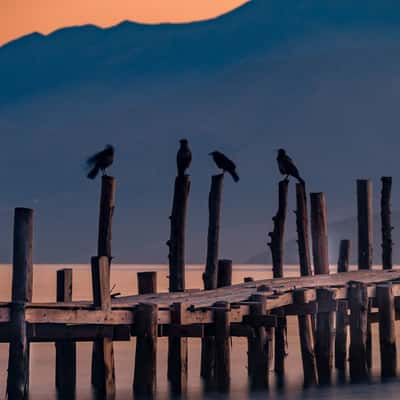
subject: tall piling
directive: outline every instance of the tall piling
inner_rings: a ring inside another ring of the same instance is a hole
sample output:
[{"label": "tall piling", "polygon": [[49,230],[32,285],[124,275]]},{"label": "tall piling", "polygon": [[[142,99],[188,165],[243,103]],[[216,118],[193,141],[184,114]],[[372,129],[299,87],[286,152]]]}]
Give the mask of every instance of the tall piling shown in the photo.
[{"label": "tall piling", "polygon": [[391,219],[391,197],[392,181],[392,177],[382,177],[381,180],[382,184],[381,197],[381,222],[382,244],[382,263],[383,269],[392,269],[393,265],[392,254],[393,241],[392,240],[392,231],[393,229]]},{"label": "tall piling", "polygon": [[357,181],[357,200],[358,222],[358,269],[371,269],[373,261],[373,218],[372,197],[373,193],[372,188],[372,181],[361,179]]},{"label": "tall piling", "polygon": [[29,345],[25,315],[26,302],[32,302],[33,264],[32,260],[33,238],[33,210],[25,208],[16,208],[14,215],[13,259],[12,290],[12,296],[11,311],[12,335],[9,348],[8,373],[7,384],[7,393],[8,399],[19,400],[24,400],[28,397],[29,377]]}]

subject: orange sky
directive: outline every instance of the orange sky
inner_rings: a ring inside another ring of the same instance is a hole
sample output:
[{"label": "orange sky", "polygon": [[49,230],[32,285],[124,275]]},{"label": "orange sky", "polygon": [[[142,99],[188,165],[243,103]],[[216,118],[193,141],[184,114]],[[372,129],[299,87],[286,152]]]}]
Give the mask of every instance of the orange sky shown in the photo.
[{"label": "orange sky", "polygon": [[247,1],[245,0],[0,0],[0,45],[23,35],[36,31],[47,33],[64,26],[78,25],[92,23],[103,26],[108,26],[127,19],[142,22],[179,22],[210,18],[230,10]]}]

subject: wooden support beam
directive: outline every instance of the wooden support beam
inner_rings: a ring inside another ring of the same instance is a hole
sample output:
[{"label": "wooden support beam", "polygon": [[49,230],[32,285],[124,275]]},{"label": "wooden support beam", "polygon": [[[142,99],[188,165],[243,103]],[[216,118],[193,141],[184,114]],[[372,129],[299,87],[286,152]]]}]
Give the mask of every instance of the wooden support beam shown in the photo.
[{"label": "wooden support beam", "polygon": [[321,274],[329,274],[328,242],[327,215],[325,197],[324,193],[310,193],[311,207],[311,224],[312,244],[314,267],[314,272],[316,275]]},{"label": "wooden support beam", "polygon": [[157,272],[155,271],[147,271],[143,272],[139,272],[137,273],[137,277],[138,293],[141,294],[146,294],[157,293]]},{"label": "wooden support beam", "polygon": [[318,312],[316,322],[316,329],[315,338],[316,342],[315,347],[316,358],[317,364],[318,380],[320,384],[330,384],[331,380],[333,360],[334,329],[335,313],[330,305],[330,304],[335,302],[336,298],[336,291],[330,288],[318,288],[317,290]]},{"label": "wooden support beam", "polygon": [[13,262],[11,315],[12,333],[9,350],[7,389],[7,393],[8,399],[19,400],[24,400],[28,397],[29,377],[29,346],[25,313],[26,302],[32,302],[32,296],[33,268],[32,258],[33,236],[33,210],[24,208],[16,208],[14,216]]},{"label": "wooden support beam", "polygon": [[[316,361],[314,340],[313,323],[311,315],[302,314],[298,316],[298,322],[300,341],[302,358],[304,379],[304,386],[306,387],[314,385],[318,382]],[[306,304],[306,289],[298,289],[293,292],[293,297],[295,304],[300,305]]]},{"label": "wooden support beam", "polygon": [[157,369],[157,362],[156,358],[157,352],[157,305],[150,303],[142,303],[137,306],[135,314],[135,330],[137,335],[135,360],[134,377],[133,390],[135,395],[151,397],[155,394],[156,389]]},{"label": "wooden support beam", "polygon": [[350,348],[349,352],[350,374],[351,380],[355,382],[364,381],[369,379],[369,372],[367,364],[367,342],[368,308],[368,300],[367,287],[365,284],[358,282],[349,282],[348,290],[350,314],[349,320],[350,328]]},{"label": "wooden support beam", "polygon": [[395,331],[395,314],[394,299],[391,284],[378,284],[376,287],[376,295],[379,312],[379,336],[381,359],[381,374],[383,378],[396,377],[397,363],[396,333]]},{"label": "wooden support beam", "polygon": [[371,269],[373,261],[373,218],[372,197],[373,193],[371,180],[357,180],[357,199],[358,221],[358,269]]},{"label": "wooden support beam", "polygon": [[[56,364],[55,379],[58,392],[61,398],[73,397],[76,386],[76,343],[63,341],[55,341],[56,359]],[[56,288],[57,292],[57,302],[72,302],[72,278],[73,274],[72,269],[63,269],[57,271],[57,284]]]},{"label": "wooden support beam", "polygon": [[232,260],[224,259],[222,259],[218,261],[217,288],[218,286],[218,288],[232,285]]},{"label": "wooden support beam", "polygon": [[382,184],[381,197],[381,221],[382,243],[382,263],[383,269],[392,269],[393,265],[392,254],[393,241],[392,240],[392,231],[393,229],[391,221],[391,197],[392,181],[392,177],[382,177],[381,180]]},{"label": "wooden support beam", "polygon": [[[104,338],[94,342],[93,348],[92,367],[92,383],[97,393],[107,399],[115,399],[115,378],[114,359],[113,344],[111,338]],[[111,313],[110,278],[110,258],[106,256],[100,257],[92,257],[92,280],[94,305],[99,308],[107,314]]]}]

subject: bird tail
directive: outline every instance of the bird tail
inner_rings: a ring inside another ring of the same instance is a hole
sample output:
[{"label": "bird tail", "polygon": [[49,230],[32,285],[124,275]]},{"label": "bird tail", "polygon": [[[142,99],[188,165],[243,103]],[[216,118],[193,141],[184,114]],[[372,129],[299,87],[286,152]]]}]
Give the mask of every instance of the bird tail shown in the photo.
[{"label": "bird tail", "polygon": [[238,182],[240,178],[239,177],[237,173],[235,172],[237,171],[234,171],[230,172],[230,173],[232,177],[235,182]]},{"label": "bird tail", "polygon": [[88,173],[87,177],[90,179],[95,179],[98,174],[100,170],[99,166],[95,165],[92,170]]}]

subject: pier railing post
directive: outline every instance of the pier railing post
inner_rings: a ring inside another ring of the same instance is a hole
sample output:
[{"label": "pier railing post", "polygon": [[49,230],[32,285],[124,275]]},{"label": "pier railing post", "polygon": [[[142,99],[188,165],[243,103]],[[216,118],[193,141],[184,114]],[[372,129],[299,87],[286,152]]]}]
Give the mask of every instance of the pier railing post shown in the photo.
[{"label": "pier railing post", "polygon": [[144,396],[148,396],[145,398],[152,398],[156,390],[157,366],[156,358],[157,352],[157,330],[158,308],[156,304],[148,303],[142,303],[137,306],[135,314],[136,347],[133,390],[135,395]]},{"label": "pier railing post", "polygon": [[382,263],[383,269],[392,269],[393,265],[392,256],[392,248],[393,244],[392,239],[392,232],[393,228],[391,224],[391,199],[392,177],[381,177],[382,184],[381,199],[381,221],[382,243]]},{"label": "pier railing post", "polygon": [[373,260],[373,226],[372,191],[372,180],[357,180],[357,199],[358,221],[358,269],[371,269]]},{"label": "pier railing post", "polygon": [[396,332],[395,331],[395,303],[391,283],[387,284],[380,284],[376,285],[376,296],[379,313],[379,335],[381,359],[381,374],[383,378],[396,377],[397,363]]},{"label": "pier railing post", "polygon": [[[65,398],[72,397],[75,392],[76,382],[76,342],[63,341],[61,340],[55,343],[56,357],[56,387],[61,398]],[[57,285],[56,289],[57,293],[57,302],[72,302],[72,279],[73,273],[72,269],[63,269],[57,271]]]},{"label": "pier railing post", "polygon": [[349,321],[350,327],[350,347],[349,354],[350,374],[351,380],[355,382],[368,380],[369,374],[367,356],[367,344],[368,310],[368,298],[367,287],[364,283],[358,282],[350,282],[348,286],[348,294],[350,313]]},{"label": "pier railing post", "polygon": [[28,396],[29,374],[29,345],[27,333],[27,326],[25,318],[25,311],[26,303],[32,301],[33,266],[32,258],[33,236],[33,210],[25,208],[16,208],[14,216],[13,262],[12,289],[11,317],[12,327],[12,335],[9,350],[7,390],[7,398],[11,400],[25,400]]}]

